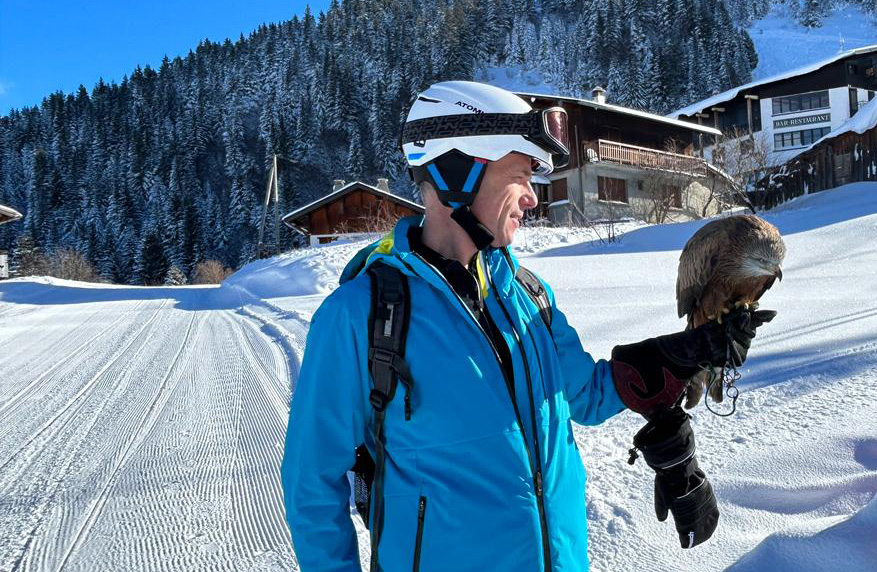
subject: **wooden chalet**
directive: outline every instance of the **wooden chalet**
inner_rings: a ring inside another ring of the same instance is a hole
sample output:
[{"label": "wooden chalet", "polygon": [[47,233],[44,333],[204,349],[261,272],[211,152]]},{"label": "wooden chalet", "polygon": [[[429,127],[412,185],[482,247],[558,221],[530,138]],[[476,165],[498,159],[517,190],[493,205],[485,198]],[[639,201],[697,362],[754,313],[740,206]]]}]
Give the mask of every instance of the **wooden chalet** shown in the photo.
[{"label": "wooden chalet", "polygon": [[540,214],[556,222],[574,222],[578,218],[616,218],[628,216],[655,221],[656,213],[650,211],[647,197],[656,178],[654,173],[662,173],[662,183],[671,203],[669,220],[686,220],[704,215],[702,205],[706,199],[701,196],[709,185],[730,185],[729,179],[694,153],[702,136],[713,137],[721,133],[716,129],[621,106],[606,103],[604,89],[597,87],[591,100],[560,96],[528,93],[516,93],[537,110],[561,105],[569,115],[570,165],[532,182],[544,210]]},{"label": "wooden chalet", "polygon": [[[0,225],[21,219],[23,215],[11,208],[0,204]],[[9,274],[8,261],[8,256],[3,244],[0,244],[0,279],[8,278]]]},{"label": "wooden chalet", "polygon": [[757,208],[768,209],[798,196],[833,188],[853,182],[868,181],[877,181],[877,99],[873,99],[861,108],[856,115],[840,127],[818,140],[759,181],[754,191],[750,193],[750,200]]},{"label": "wooden chalet", "polygon": [[341,180],[336,180],[331,194],[289,213],[282,218],[284,224],[308,237],[312,245],[330,242],[342,236],[353,236],[381,231],[401,217],[425,213],[424,209],[421,205],[390,193],[386,179],[379,179],[376,187],[359,181],[348,183]]}]

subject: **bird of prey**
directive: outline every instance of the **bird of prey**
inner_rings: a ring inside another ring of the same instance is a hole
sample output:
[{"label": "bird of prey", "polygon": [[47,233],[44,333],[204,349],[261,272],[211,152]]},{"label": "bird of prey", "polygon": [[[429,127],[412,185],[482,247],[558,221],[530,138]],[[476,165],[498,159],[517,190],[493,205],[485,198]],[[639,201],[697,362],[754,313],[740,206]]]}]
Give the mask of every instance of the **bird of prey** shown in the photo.
[{"label": "bird of prey", "polygon": [[[755,309],[760,298],[778,279],[782,280],[781,266],[786,249],[778,229],[766,221],[754,215],[736,215],[715,220],[704,226],[693,235],[682,251],[679,262],[676,292],[679,317],[687,316],[688,328],[694,328],[714,319],[721,322],[722,316],[737,307]],[[689,382],[685,407],[690,408],[697,404],[709,379],[708,372],[703,372]],[[722,401],[722,383],[714,383],[709,392],[715,401]]]}]

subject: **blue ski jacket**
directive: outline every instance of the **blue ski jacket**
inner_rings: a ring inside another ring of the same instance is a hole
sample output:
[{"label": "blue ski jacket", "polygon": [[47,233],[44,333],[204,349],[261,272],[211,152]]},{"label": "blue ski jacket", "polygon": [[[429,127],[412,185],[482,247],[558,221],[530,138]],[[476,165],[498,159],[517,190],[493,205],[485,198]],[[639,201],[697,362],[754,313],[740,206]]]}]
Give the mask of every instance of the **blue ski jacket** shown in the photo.
[{"label": "blue ski jacket", "polygon": [[359,253],[342,275],[342,285],[327,298],[314,315],[292,403],[282,469],[286,515],[302,572],[360,571],[357,537],[350,516],[348,471],[353,464],[355,447],[364,442],[374,457],[370,375],[368,367],[370,280],[362,268],[379,259],[408,275],[411,309],[405,356],[414,380],[411,418],[405,419],[401,387],[387,409],[384,428],[386,457],[383,530],[378,553],[383,572],[437,571],[582,572],[588,570],[585,473],[570,423],[598,424],[625,408],[615,389],[608,361],[596,361],[584,350],[578,336],[556,304],[549,288],[553,317],[550,332],[532,299],[514,278],[518,262],[500,249],[488,249],[479,256],[478,269],[486,306],[512,353],[516,400],[512,400],[496,353],[474,316],[440,274],[408,246],[407,231],[420,217],[401,219],[394,231],[374,248]]}]

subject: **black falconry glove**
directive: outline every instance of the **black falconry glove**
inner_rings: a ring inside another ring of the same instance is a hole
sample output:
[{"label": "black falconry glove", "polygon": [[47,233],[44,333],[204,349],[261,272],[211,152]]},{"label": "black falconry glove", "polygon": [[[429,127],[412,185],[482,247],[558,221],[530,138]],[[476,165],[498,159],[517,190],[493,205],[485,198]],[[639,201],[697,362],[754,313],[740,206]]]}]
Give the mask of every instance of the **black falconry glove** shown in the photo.
[{"label": "black falconry glove", "polygon": [[634,443],[640,450],[647,464],[656,472],[654,484],[655,490],[655,509],[658,520],[663,522],[671,512],[673,516],[681,547],[685,549],[694,547],[709,539],[717,527],[719,516],[716,499],[711,486],[696,460],[694,435],[689,422],[690,417],[679,406],[657,413],[635,436]]},{"label": "black falconry glove", "polygon": [[686,381],[700,371],[702,366],[722,367],[728,364],[738,367],[744,363],[757,328],[773,319],[777,312],[766,310],[752,311],[740,308],[725,316],[723,323],[712,321],[693,329],[647,339],[637,343],[613,347],[611,362],[615,386],[622,400],[627,407],[649,418],[659,411],[672,408],[686,389]]},{"label": "black falconry glove", "polygon": [[650,420],[636,435],[629,463],[634,463],[637,448],[655,473],[655,508],[658,519],[662,522],[672,512],[682,548],[691,548],[709,539],[717,527],[719,514],[712,487],[694,457],[695,443],[688,416],[678,404],[686,388],[686,382],[704,367],[740,366],[744,363],[757,328],[773,319],[776,312],[766,310],[754,311],[740,308],[728,314],[722,323],[712,321],[693,329],[648,339],[634,344],[616,346],[613,350],[611,362],[615,386],[624,404]]}]

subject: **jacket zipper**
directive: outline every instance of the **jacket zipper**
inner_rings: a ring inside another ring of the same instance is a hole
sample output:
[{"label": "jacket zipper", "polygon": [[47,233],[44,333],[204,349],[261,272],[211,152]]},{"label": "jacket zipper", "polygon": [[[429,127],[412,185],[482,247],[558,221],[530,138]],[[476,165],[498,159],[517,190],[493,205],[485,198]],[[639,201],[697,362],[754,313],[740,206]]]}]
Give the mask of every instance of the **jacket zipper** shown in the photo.
[{"label": "jacket zipper", "polygon": [[[548,533],[547,519],[545,513],[543,497],[543,478],[539,450],[538,435],[536,431],[535,406],[531,379],[527,362],[521,341],[513,322],[498,295],[497,289],[490,275],[487,279],[493,288],[498,303],[505,315],[514,333],[516,341],[522,353],[532,415],[532,428],[536,453],[536,463],[524,430],[521,415],[516,401],[509,390],[509,396],[513,406],[516,417],[516,421],[521,432],[528,458],[537,498],[537,508],[539,513],[545,566],[545,571],[550,572],[551,568],[550,547]],[[501,373],[507,381],[507,392],[509,384],[497,350],[490,337],[472,312],[443,275],[420,255],[412,251],[413,254],[435,273],[446,285],[452,294],[468,313],[477,327],[482,333],[493,353]]]},{"label": "jacket zipper", "polygon": [[425,496],[421,496],[419,500],[418,516],[418,520],[416,538],[414,553],[413,572],[418,572],[420,564],[422,539],[427,498]]},{"label": "jacket zipper", "polygon": [[508,311],[499,296],[495,285],[491,279],[491,284],[499,306],[505,315],[512,329],[516,343],[521,351],[524,367],[531,413],[531,428],[533,435],[536,463],[534,478],[543,544],[545,571],[550,572],[551,566],[550,546],[548,536],[548,525],[544,505],[543,475],[536,419],[535,403],[533,393],[533,386],[528,363],[522,341]]},{"label": "jacket zipper", "polygon": [[[446,285],[455,298],[470,316],[478,329],[482,333],[485,340],[492,351],[501,374],[505,380],[510,399],[512,403],[518,426],[524,436],[523,423],[516,401],[509,388],[513,381],[508,379],[506,371],[502,364],[498,351],[491,338],[483,328],[475,315],[453,288],[444,276],[428,262],[415,252],[411,252],[438,276]],[[531,472],[534,472],[534,464],[529,445],[525,437],[524,438],[525,447],[528,455]]]}]

